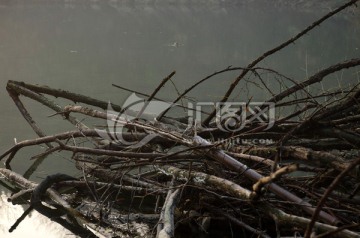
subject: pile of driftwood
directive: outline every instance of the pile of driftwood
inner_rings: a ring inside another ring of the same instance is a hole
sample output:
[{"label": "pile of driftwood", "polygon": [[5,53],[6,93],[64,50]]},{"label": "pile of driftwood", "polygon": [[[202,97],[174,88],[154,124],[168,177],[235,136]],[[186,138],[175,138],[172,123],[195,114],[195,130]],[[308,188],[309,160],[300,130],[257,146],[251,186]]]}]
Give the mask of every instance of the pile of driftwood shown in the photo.
[{"label": "pile of driftwood", "polygon": [[[8,200],[19,205],[25,202],[31,205],[9,230],[13,230],[33,208],[81,237],[139,237],[148,236],[167,237],[188,235],[190,230],[193,236],[219,235],[228,237],[247,236],[273,237],[278,236],[331,237],[360,237],[360,182],[358,170],[360,162],[360,87],[356,85],[330,90],[323,89],[322,94],[312,95],[307,89],[333,73],[360,65],[360,59],[353,59],[330,66],[302,81],[293,80],[273,70],[255,67],[260,61],[290,44],[333,15],[357,1],[353,0],[324,16],[293,38],[265,53],[245,68],[229,67],[206,77],[178,96],[171,106],[154,116],[149,114],[147,109],[155,101],[155,96],[162,86],[172,78],[174,72],[164,79],[156,90],[143,101],[137,109],[122,107],[75,93],[21,82],[9,81],[6,88],[22,115],[40,138],[19,142],[0,156],[5,162],[5,168],[0,168],[1,176],[14,185],[14,193]],[[262,104],[252,108],[251,100],[241,105],[231,117],[219,120],[218,107],[209,112],[202,112],[206,119],[196,123],[190,119],[167,117],[167,111],[172,107],[192,89],[213,76],[236,69],[241,72],[223,97],[220,103],[225,103],[239,82],[249,74],[253,74],[261,87],[273,96]],[[61,116],[75,126],[75,130],[47,136],[32,118],[20,100],[19,95],[30,98],[54,110],[54,116]],[[68,150],[73,153],[72,160],[83,176],[76,177],[62,174],[49,175],[39,185],[27,179],[48,154]],[[11,170],[11,162],[23,147],[45,144],[48,148],[43,153],[32,157],[36,162],[23,176]],[[264,82],[260,76],[265,72],[272,75],[288,86],[276,94]],[[92,129],[76,118],[76,114],[82,114],[97,120],[108,127]],[[61,106],[47,96],[67,99],[77,104]],[[281,114],[265,114],[271,110],[281,111]]]}]

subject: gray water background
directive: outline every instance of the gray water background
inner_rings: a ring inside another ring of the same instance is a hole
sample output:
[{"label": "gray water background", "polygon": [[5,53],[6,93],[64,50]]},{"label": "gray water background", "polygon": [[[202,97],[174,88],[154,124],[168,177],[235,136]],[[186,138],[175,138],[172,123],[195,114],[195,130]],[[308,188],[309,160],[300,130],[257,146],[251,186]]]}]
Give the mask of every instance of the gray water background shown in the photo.
[{"label": "gray water background", "polygon": [[[177,89],[171,84],[167,84],[158,96],[163,99],[172,101],[177,95],[176,89],[182,91],[207,75],[230,66],[245,66],[264,52],[293,36],[326,13],[327,9],[307,9],[307,11],[285,8],[253,6],[210,4],[133,4],[120,1],[0,1],[0,154],[14,145],[14,137],[18,141],[35,138],[36,135],[22,117],[5,90],[8,79],[49,86],[83,94],[107,101],[111,101],[121,105],[130,93],[111,87],[112,83],[150,94],[163,78],[175,69],[177,73],[172,79]],[[360,19],[358,11],[333,17],[300,40],[261,63],[261,66],[275,69],[297,80],[302,80],[323,68],[344,60],[360,56]],[[26,98],[21,98],[39,126],[49,135],[73,129],[68,123],[56,117],[48,118],[53,112],[45,107]],[[200,101],[218,101],[239,72],[223,74],[208,81],[189,95]],[[38,181],[50,174],[57,173],[80,174],[74,167],[70,153],[55,153],[47,158],[30,179]],[[12,164],[12,169],[22,175],[33,162],[28,158],[44,151],[41,147],[23,148],[18,152]],[[244,81],[234,93],[236,100],[246,100],[252,95],[256,101],[266,100],[270,96],[250,83]],[[359,68],[332,75],[325,82],[327,89],[359,81]],[[59,104],[63,106],[71,102],[59,100]],[[268,83],[278,87],[269,77]],[[178,47],[171,46],[176,42]]]}]

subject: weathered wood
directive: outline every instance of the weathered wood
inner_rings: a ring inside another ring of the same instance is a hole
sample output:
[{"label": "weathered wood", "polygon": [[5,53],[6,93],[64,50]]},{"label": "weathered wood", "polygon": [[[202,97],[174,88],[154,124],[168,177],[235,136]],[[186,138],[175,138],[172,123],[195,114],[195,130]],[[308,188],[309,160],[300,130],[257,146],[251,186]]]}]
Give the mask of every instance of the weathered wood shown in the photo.
[{"label": "weathered wood", "polygon": [[[267,51],[245,67],[229,67],[211,74],[190,86],[174,100],[182,100],[188,92],[214,76],[231,71],[242,71],[223,96],[221,102],[226,102],[238,83],[249,73],[253,73],[254,84],[258,84],[271,95],[265,102],[276,102],[275,109],[286,114],[274,113],[270,129],[266,120],[250,120],[254,113],[261,112],[262,106],[251,108],[252,97],[247,99],[246,110],[236,109],[234,128],[239,130],[226,130],[217,124],[227,120],[220,120],[210,123],[215,113],[204,113],[196,108],[191,110],[208,115],[201,127],[196,122],[165,117],[168,109],[158,115],[146,114],[146,105],[153,102],[156,94],[175,73],[170,73],[144,101],[143,107],[137,111],[131,109],[122,111],[120,106],[68,91],[21,82],[9,81],[6,88],[25,119],[40,137],[19,142],[0,155],[0,160],[6,158],[5,164],[8,169],[12,161],[23,147],[46,144],[53,148],[28,158],[39,158],[58,151],[69,151],[76,167],[81,173],[77,180],[63,175],[51,175],[38,185],[7,169],[0,168],[0,174],[20,190],[10,197],[14,202],[21,198],[32,205],[28,211],[34,208],[80,236],[119,237],[173,237],[181,229],[202,235],[207,231],[211,236],[217,222],[226,237],[239,231],[245,235],[266,237],[293,236],[295,232],[309,236],[313,226],[317,232],[327,232],[319,236],[359,237],[358,215],[359,211],[359,186],[360,128],[360,91],[358,85],[335,89],[324,89],[320,95],[313,96],[307,87],[319,82],[334,73],[347,68],[360,67],[360,58],[344,61],[323,69],[301,82],[274,70],[254,66],[264,59],[292,43],[338,12],[359,0],[350,0],[313,23],[300,33],[276,47]],[[33,120],[30,114],[20,100],[19,96],[30,98],[55,111],[54,115],[63,117],[75,126],[76,130],[47,136]],[[75,112],[109,126],[103,130],[91,129],[75,117]],[[274,77],[281,85],[290,85],[285,89],[275,90],[261,78],[264,72]],[[54,96],[85,104],[61,106],[47,96]],[[235,121],[244,110],[247,114],[244,121]],[[151,134],[152,139],[135,146],[131,144],[141,142]],[[68,194],[59,194],[59,190],[66,190]],[[13,227],[22,222],[20,217]],[[64,220],[63,214],[67,215],[70,220]],[[319,219],[329,224],[315,222]],[[232,228],[227,230],[229,220]],[[152,230],[157,222],[157,231]],[[272,224],[264,229],[263,224]],[[188,118],[186,113],[180,118]],[[98,107],[106,112],[91,107]]]},{"label": "weathered wood", "polygon": [[[212,149],[207,151],[208,155],[226,166],[242,174],[254,182],[257,182],[264,177],[258,173],[247,166],[237,161],[233,158],[226,154],[222,151],[218,149]],[[309,203],[305,201],[286,190],[274,183],[270,183],[267,187],[269,190],[285,200],[293,202],[299,205],[302,209],[310,214],[313,214],[315,210]],[[338,224],[339,220],[335,217],[325,212],[321,211],[319,215],[320,219],[330,224]],[[198,145],[207,146],[212,145],[207,141],[200,137],[196,137],[195,140]]]}]

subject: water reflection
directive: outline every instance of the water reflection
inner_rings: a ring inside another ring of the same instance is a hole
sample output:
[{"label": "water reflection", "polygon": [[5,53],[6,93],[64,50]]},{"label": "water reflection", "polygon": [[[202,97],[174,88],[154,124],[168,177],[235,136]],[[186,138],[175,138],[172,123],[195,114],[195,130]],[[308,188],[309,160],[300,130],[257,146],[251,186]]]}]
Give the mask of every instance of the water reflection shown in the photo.
[{"label": "water reflection", "polygon": [[1,193],[0,198],[0,206],[1,210],[0,215],[0,237],[5,238],[23,238],[21,237],[38,238],[60,238],[67,237],[72,238],[77,236],[72,235],[69,231],[65,229],[61,226],[55,223],[53,223],[47,218],[36,212],[32,212],[31,215],[24,219],[20,224],[16,230],[11,233],[8,232],[9,229],[14,223],[22,214],[24,210],[21,206],[17,205],[13,205],[6,200],[9,194]]}]

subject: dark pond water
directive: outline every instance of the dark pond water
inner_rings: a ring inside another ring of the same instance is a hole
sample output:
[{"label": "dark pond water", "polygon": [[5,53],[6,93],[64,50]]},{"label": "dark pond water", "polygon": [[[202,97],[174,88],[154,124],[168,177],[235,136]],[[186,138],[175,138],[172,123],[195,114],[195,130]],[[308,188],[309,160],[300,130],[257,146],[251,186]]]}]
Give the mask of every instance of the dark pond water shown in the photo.
[{"label": "dark pond water", "polygon": [[[195,5],[177,4],[158,4],[124,3],[120,1],[22,1],[0,1],[0,153],[12,146],[15,138],[19,141],[36,137],[20,114],[5,90],[7,80],[14,80],[60,88],[121,104],[129,94],[111,86],[112,83],[146,93],[150,93],[164,77],[174,70],[178,73],[173,77],[173,84],[169,84],[159,93],[159,97],[172,101],[177,95],[176,90],[182,91],[197,81],[214,72],[230,66],[245,66],[264,52],[294,35],[323,15],[325,11],[297,11],[293,9],[281,8],[241,6],[225,6],[218,4]],[[294,44],[264,61],[261,66],[275,69],[297,80],[302,80],[321,69],[337,62],[360,56],[360,18],[358,12],[334,17]],[[232,72],[213,78],[194,91],[189,95],[201,101],[217,101],[239,72]],[[44,130],[48,134],[69,130],[73,127],[60,119],[46,118],[53,112],[28,99],[22,98],[33,117]],[[56,172],[74,174],[78,173],[69,159],[69,153],[51,155],[30,178],[36,181]],[[351,70],[333,75],[324,82],[326,89],[360,81],[359,69]],[[257,100],[264,100],[270,96],[250,83],[250,79],[241,84],[233,96],[239,101],[252,96]],[[22,149],[17,155],[12,165],[14,170],[23,174],[30,164],[29,157],[41,152],[43,147]],[[276,89],[278,85],[265,76],[266,81]],[[59,101],[63,106],[70,102]]]}]

